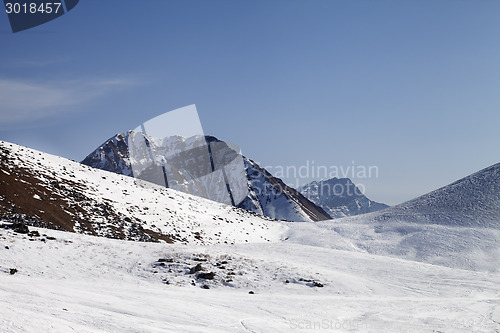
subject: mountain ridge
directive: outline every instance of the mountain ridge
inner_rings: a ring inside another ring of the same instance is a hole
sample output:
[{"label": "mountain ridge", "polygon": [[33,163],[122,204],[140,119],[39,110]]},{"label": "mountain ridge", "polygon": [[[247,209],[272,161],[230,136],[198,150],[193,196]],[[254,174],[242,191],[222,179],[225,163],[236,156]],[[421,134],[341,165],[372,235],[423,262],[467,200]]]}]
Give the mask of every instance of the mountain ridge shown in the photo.
[{"label": "mountain ridge", "polygon": [[208,200],[118,174],[94,168],[59,157],[9,143],[0,141],[0,217],[3,221],[119,239],[154,242],[205,244],[278,241],[286,227],[274,220],[237,208]]},{"label": "mountain ridge", "polygon": [[436,224],[460,226],[474,226],[500,228],[500,163],[496,163],[458,180],[450,184],[408,201],[368,215],[372,221],[379,222],[399,218],[408,222],[430,224]]},{"label": "mountain ridge", "polygon": [[287,236],[290,241],[308,245],[353,251],[366,252],[377,255],[395,257],[419,262],[470,270],[499,271],[500,258],[500,162],[419,197],[389,208],[371,213],[318,222],[314,224],[294,225]]},{"label": "mountain ridge", "polygon": [[[292,221],[319,221],[331,218],[324,210],[313,203],[298,192],[285,184],[248,158],[243,156],[244,165],[247,178],[248,193],[245,199],[236,206],[271,218]],[[85,165],[112,172],[129,176],[133,175],[128,148],[127,137],[133,133],[132,131],[118,134],[107,140],[87,156],[81,163]],[[224,142],[212,136],[205,136],[207,142]]]}]

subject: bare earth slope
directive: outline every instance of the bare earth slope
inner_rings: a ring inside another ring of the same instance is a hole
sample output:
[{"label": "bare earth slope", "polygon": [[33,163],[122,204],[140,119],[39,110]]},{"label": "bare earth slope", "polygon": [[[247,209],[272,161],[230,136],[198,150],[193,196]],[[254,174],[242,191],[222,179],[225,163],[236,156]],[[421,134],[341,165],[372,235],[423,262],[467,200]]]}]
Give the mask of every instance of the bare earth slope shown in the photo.
[{"label": "bare earth slope", "polygon": [[[132,178],[92,168],[69,160],[0,141],[0,218],[9,222],[24,222],[29,225],[51,228],[113,238],[146,241],[157,241],[195,243],[202,244],[277,241],[285,227],[280,223],[234,207],[221,204],[148,183],[138,183]],[[240,225],[240,229],[233,226]]]}]

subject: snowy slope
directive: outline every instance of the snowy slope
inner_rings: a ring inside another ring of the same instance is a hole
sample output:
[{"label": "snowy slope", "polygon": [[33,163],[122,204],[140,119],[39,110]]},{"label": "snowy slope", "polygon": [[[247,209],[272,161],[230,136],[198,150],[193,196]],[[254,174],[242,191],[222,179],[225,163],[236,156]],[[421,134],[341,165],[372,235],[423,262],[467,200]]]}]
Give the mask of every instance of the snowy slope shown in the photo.
[{"label": "snowy slope", "polygon": [[347,178],[333,178],[328,180],[316,181],[300,186],[297,190],[308,199],[327,212],[333,218],[337,218],[364,214],[384,209],[388,207],[387,205],[373,201],[367,198],[351,180]]},{"label": "snowy slope", "polygon": [[[243,157],[248,184],[248,194],[238,207],[272,218],[293,221],[318,221],[331,218],[322,208],[318,207],[295,190],[289,187],[279,179],[274,177],[250,159]],[[130,131],[126,133],[116,135],[108,140],[85,158],[81,163],[89,166],[129,176],[133,175],[128,147],[128,138],[137,134]],[[175,148],[169,144],[167,139],[167,146],[157,145],[159,155],[164,155]],[[206,136],[207,142],[222,142],[214,137]],[[159,141],[141,133],[147,141]]]},{"label": "snowy slope", "polygon": [[453,267],[475,270],[485,270],[496,271],[500,270],[500,163],[489,167],[442,188],[402,204],[372,213],[314,224],[295,225],[288,236],[293,241],[317,246],[360,251],[383,255],[395,256],[418,261]]},{"label": "snowy slope", "polygon": [[419,223],[471,227],[486,227],[500,229],[500,162],[459,180],[449,185],[407,202],[373,214],[372,219],[378,222],[390,220],[399,220]]},{"label": "snowy slope", "polygon": [[[500,290],[499,165],[495,165],[415,200],[379,212],[321,222],[287,223],[263,218],[240,209],[148,184],[139,184],[132,178],[100,170],[12,144],[0,142],[0,314],[0,331],[5,332],[279,332],[324,330],[343,332],[500,332]],[[30,233],[15,232],[11,221],[76,232],[30,227]],[[157,241],[167,242],[132,242],[123,239]]]},{"label": "snowy slope", "polygon": [[115,238],[148,241],[159,241],[210,244],[215,243],[260,242],[279,240],[281,234],[286,228],[280,223],[234,207],[214,202],[148,183],[139,183],[132,178],[96,169],[58,157],[0,141],[0,218],[9,221],[24,221],[28,224]]},{"label": "snowy slope", "polygon": [[[337,332],[500,332],[500,277],[498,273],[472,272],[349,251],[342,251],[285,242],[277,243],[199,246],[192,245],[130,242],[51,230],[31,228],[41,234],[36,238],[0,229],[0,327],[2,332],[289,332],[307,332],[321,330]],[[226,284],[211,280],[199,279],[185,271],[200,262],[204,266],[227,260],[226,269],[210,268],[225,279],[233,278],[232,282]],[[13,267],[18,271],[13,275],[8,274]],[[305,280],[321,283],[321,288]],[[232,269],[236,275],[225,275]]]}]

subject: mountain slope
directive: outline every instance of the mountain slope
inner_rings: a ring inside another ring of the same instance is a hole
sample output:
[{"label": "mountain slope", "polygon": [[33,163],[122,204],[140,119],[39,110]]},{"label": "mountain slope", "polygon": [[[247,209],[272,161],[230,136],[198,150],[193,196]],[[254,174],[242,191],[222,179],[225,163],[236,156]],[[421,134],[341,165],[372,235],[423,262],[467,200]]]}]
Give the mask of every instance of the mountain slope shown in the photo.
[{"label": "mountain slope", "polygon": [[303,224],[294,226],[287,235],[291,241],[310,245],[365,252],[379,255],[400,257],[406,259],[446,266],[472,270],[483,270],[496,271],[500,270],[500,163],[499,163],[457,181],[449,185],[402,204],[372,213],[311,224]]},{"label": "mountain slope", "polygon": [[369,215],[370,220],[374,222],[401,221],[423,224],[436,224],[449,226],[482,227],[500,229],[500,162],[459,180],[451,184],[409,201]]},{"label": "mountain slope", "polygon": [[[267,216],[271,218],[292,221],[317,221],[330,219],[330,217],[322,208],[318,207],[298,192],[285,184],[279,179],[273,176],[250,159],[243,157],[244,166],[247,178],[248,192],[246,198],[237,206],[261,215]],[[81,163],[93,167],[128,176],[133,175],[128,148],[128,137],[136,134],[130,130],[129,132],[116,135],[108,140],[85,158]],[[223,142],[213,137],[207,136],[206,138],[207,142]],[[152,140],[146,136],[145,140]]]},{"label": "mountain slope", "polygon": [[9,222],[22,222],[31,225],[121,239],[209,244],[216,243],[260,242],[279,240],[284,227],[281,223],[260,217],[247,211],[186,194],[124,176],[89,167],[69,160],[0,141],[0,218]]},{"label": "mountain slope", "polygon": [[299,187],[298,191],[308,199],[327,212],[333,218],[338,218],[368,213],[378,211],[386,208],[390,206],[373,201],[367,198],[351,180],[347,178],[331,178],[333,179],[312,182]]},{"label": "mountain slope", "polygon": [[[485,272],[473,272],[360,253],[334,250],[285,242],[273,243],[199,246],[176,244],[138,243],[43,229],[35,230],[52,238],[44,242],[45,237],[31,241],[22,235],[0,229],[0,326],[4,332],[264,332],[316,331],[319,324],[327,332],[419,332],[496,332],[500,322],[499,275]],[[203,267],[217,272],[214,280],[198,279],[186,270],[200,263]],[[323,287],[314,287],[313,280],[321,282]],[[212,267],[224,260],[224,268]],[[216,283],[219,277],[225,279],[226,283]],[[13,275],[9,274],[13,267],[19,271]],[[225,275],[234,269],[234,275]],[[311,223],[295,223],[299,226]]]},{"label": "mountain slope", "polygon": [[[271,221],[242,210],[75,163],[64,159],[0,141],[0,223],[6,229],[0,229],[0,327],[7,332],[53,331],[58,332],[76,331],[165,332],[234,331],[280,332],[317,330],[393,332],[497,332],[500,324],[500,228],[494,222],[500,216],[498,202],[500,165],[493,166],[429,194],[385,211],[321,222],[294,223]],[[28,235],[10,229],[10,222],[18,222],[84,233],[80,234],[32,227]],[[137,240],[167,240],[176,244],[128,242],[91,235]]]},{"label": "mountain slope", "polygon": [[317,221],[329,219],[331,217],[322,209],[306,198],[299,192],[285,184],[281,179],[274,177],[266,170],[250,159],[244,157],[245,169],[247,174],[249,193],[243,202],[237,206],[264,216],[278,216],[282,219],[290,221]]}]

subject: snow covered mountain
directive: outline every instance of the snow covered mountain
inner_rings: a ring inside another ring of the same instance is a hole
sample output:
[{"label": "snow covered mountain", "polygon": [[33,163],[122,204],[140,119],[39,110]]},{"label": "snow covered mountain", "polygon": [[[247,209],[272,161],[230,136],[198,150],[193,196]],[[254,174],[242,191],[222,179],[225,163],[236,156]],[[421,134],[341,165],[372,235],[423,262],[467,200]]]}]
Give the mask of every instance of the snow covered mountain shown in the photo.
[{"label": "snow covered mountain", "polygon": [[[289,187],[279,179],[274,177],[264,169],[248,158],[243,157],[244,164],[247,180],[248,192],[244,200],[236,206],[275,219],[294,221],[319,221],[331,218],[324,210],[313,203],[297,191]],[[133,131],[113,136],[85,158],[81,163],[96,168],[128,176],[133,176],[128,146],[129,136],[136,135]],[[222,141],[210,136],[206,136],[207,142],[215,142],[222,143]],[[159,147],[167,152],[176,147]],[[147,141],[154,140],[141,133]]]},{"label": "snow covered mountain", "polygon": [[[0,141],[0,219],[9,222],[23,222],[29,225],[121,239],[148,241],[163,241],[172,243],[225,244],[276,241],[288,238],[287,242],[388,256],[464,269],[497,271],[500,259],[500,164],[497,164],[428,194],[400,205],[372,213],[319,222],[284,223],[241,209],[218,203],[132,178],[89,167],[72,161]],[[267,179],[280,183],[261,170],[258,174]]]},{"label": "snow covered mountain", "polygon": [[376,212],[312,224],[294,226],[289,236],[291,241],[318,246],[367,252],[379,255],[400,257],[405,259],[465,269],[498,271],[500,266],[500,163],[491,166],[439,189],[407,202]]},{"label": "snow covered mountain", "polygon": [[366,216],[374,223],[386,223],[392,221],[402,221],[421,224],[434,224],[446,226],[477,227],[500,229],[500,162],[459,180],[451,184],[409,201]]},{"label": "snow covered mountain", "polygon": [[326,221],[297,223],[272,220],[250,212],[121,175],[89,167],[69,160],[0,141],[0,326],[2,332],[67,331],[90,332],[163,332],[167,330],[178,332],[233,332],[237,331],[272,332],[309,331],[319,329],[348,332],[498,332],[500,323],[500,163],[409,202],[378,212]]},{"label": "snow covered mountain", "polygon": [[351,180],[347,178],[331,178],[333,179],[312,182],[299,187],[298,191],[308,199],[327,212],[333,218],[338,218],[368,213],[384,209],[390,206],[373,201],[367,198]]},{"label": "snow covered mountain", "polygon": [[[9,222],[24,223],[29,225],[121,239],[174,243],[178,242],[202,244],[277,241],[285,227],[275,221],[241,209],[211,201],[124,176],[89,167],[76,162],[12,144],[0,141],[0,219]],[[235,223],[241,227],[235,228]]]}]

